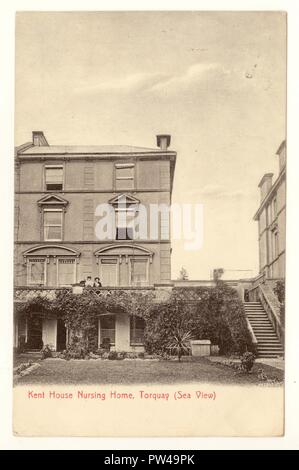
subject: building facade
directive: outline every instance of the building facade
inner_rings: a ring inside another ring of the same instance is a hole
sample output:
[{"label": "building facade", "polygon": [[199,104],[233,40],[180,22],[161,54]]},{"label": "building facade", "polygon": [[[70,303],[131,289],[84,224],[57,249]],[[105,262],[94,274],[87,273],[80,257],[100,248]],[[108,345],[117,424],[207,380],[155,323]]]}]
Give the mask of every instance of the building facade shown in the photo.
[{"label": "building facade", "polygon": [[286,219],[286,143],[284,140],[277,151],[279,162],[279,173],[276,180],[272,183],[273,173],[268,173],[264,175],[259,184],[261,201],[260,205],[253,219],[258,222],[259,246],[259,272],[269,279],[283,279],[285,275]]},{"label": "building facade", "polygon": [[[42,131],[32,133],[32,141],[17,148],[15,158],[15,287],[18,292],[29,293],[75,286],[89,277],[93,280],[98,276],[103,288],[150,288],[157,284],[169,284],[171,276],[171,248],[169,230],[169,215],[159,211],[158,205],[170,206],[176,158],[176,152],[169,150],[170,135],[157,135],[157,148],[144,148],[125,146],[50,146]],[[38,349],[48,343],[55,350],[65,349],[67,334],[63,323],[56,319],[44,319],[36,315],[29,317],[17,318],[15,322],[16,337],[15,347],[22,341],[30,349]],[[116,349],[130,350],[132,343],[131,318],[112,313],[100,319],[98,341],[100,345],[105,337]],[[144,215],[144,211],[153,215],[154,224],[141,222],[136,224],[136,220]],[[137,344],[142,347],[142,339],[138,338]]]}]

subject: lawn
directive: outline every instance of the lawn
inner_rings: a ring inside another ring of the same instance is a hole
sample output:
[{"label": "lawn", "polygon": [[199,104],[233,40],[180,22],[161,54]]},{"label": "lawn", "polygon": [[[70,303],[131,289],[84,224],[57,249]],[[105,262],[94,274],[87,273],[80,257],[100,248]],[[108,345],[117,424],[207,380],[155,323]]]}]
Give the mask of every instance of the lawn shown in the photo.
[{"label": "lawn", "polygon": [[220,364],[213,364],[206,358],[200,358],[196,360],[178,362],[177,360],[164,361],[132,360],[113,361],[109,360],[72,360],[68,361],[50,358],[39,362],[40,366],[29,374],[17,379],[17,384],[109,384],[113,385],[120,384],[152,384],[199,383],[240,384],[259,384],[258,371],[261,367],[270,380],[276,379],[280,382],[283,381],[283,371],[264,364],[255,364],[251,374],[239,373],[227,366]]}]

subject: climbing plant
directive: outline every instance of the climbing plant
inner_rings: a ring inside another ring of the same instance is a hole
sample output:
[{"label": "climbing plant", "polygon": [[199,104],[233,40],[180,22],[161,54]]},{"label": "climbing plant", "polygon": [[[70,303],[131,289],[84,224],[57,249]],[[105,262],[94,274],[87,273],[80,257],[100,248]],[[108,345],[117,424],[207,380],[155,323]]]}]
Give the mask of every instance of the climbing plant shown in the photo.
[{"label": "climbing plant", "polygon": [[252,350],[252,344],[250,335],[248,331],[242,303],[239,299],[236,291],[224,283],[218,282],[216,287],[174,288],[168,301],[162,304],[153,305],[146,315],[146,325],[145,336],[146,348],[151,352],[166,352],[169,345],[169,339],[175,336],[178,330],[181,335],[189,333],[195,339],[209,339],[212,343],[218,345],[222,354],[226,354],[231,352],[242,353],[247,350]]},{"label": "climbing plant", "polygon": [[82,294],[76,294],[67,289],[63,290],[57,290],[55,300],[50,300],[44,297],[37,296],[17,306],[19,313],[31,314],[37,312],[44,316],[53,316],[63,319],[69,332],[69,345],[75,344],[85,351],[91,351],[97,348],[97,332],[99,315],[107,313],[125,313],[143,318],[145,322],[145,330],[144,334],[146,350],[151,353],[164,353],[168,351],[171,340],[179,335],[197,339],[210,339],[212,343],[218,345],[221,353],[237,352],[241,353],[252,348],[251,340],[247,327],[242,303],[239,299],[236,291],[222,282],[218,282],[216,287],[191,287],[173,288],[170,294],[163,301],[158,299],[154,290],[105,289],[105,290],[84,289]]}]

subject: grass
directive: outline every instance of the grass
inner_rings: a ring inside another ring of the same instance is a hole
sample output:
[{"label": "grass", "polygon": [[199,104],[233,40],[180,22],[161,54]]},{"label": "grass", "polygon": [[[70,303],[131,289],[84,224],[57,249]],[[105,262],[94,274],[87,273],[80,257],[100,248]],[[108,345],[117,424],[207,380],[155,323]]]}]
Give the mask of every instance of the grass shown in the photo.
[{"label": "grass", "polygon": [[67,361],[60,359],[48,359],[40,361],[40,366],[28,375],[18,379],[17,384],[61,384],[65,385],[70,384],[109,384],[113,385],[120,384],[154,384],[199,383],[240,384],[259,384],[258,371],[261,367],[270,380],[276,379],[280,382],[283,381],[283,371],[264,364],[255,364],[251,374],[238,373],[233,369],[221,364],[213,364],[206,358],[200,358],[195,361],[181,362],[174,360],[169,361],[129,360],[122,361],[98,360],[73,360]]}]

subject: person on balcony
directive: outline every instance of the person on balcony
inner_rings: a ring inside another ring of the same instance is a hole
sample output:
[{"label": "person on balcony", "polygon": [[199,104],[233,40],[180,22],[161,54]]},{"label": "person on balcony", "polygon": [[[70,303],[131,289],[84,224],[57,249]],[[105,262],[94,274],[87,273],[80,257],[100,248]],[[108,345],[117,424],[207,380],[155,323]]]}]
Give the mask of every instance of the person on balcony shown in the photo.
[{"label": "person on balcony", "polygon": [[95,277],[93,287],[102,287],[102,285],[100,281],[100,278],[99,277]]},{"label": "person on balcony", "polygon": [[85,287],[93,287],[93,284],[91,276],[87,276],[85,284]]}]

